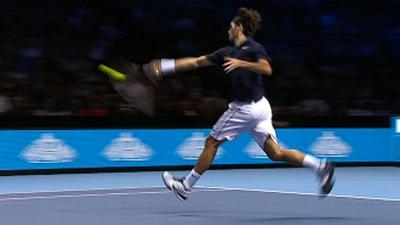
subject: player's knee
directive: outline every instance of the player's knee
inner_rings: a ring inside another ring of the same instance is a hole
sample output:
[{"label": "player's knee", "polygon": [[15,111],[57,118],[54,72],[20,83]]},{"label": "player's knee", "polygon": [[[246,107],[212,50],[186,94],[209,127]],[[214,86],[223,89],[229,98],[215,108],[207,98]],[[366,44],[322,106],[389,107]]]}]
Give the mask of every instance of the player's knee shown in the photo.
[{"label": "player's knee", "polygon": [[283,161],[283,156],[282,151],[278,150],[268,154],[268,156],[271,160],[276,161]]},{"label": "player's knee", "polygon": [[274,148],[266,146],[264,150],[267,155],[271,160],[276,161],[282,161],[284,156],[284,155],[283,151],[279,148]]},{"label": "player's knee", "polygon": [[206,139],[206,143],[205,145],[207,146],[204,146],[208,149],[217,149],[221,142],[217,140],[211,136],[210,136]]},{"label": "player's knee", "polygon": [[267,139],[264,144],[264,151],[271,160],[276,161],[283,161],[285,153],[280,147],[274,140],[270,138],[271,139]]}]

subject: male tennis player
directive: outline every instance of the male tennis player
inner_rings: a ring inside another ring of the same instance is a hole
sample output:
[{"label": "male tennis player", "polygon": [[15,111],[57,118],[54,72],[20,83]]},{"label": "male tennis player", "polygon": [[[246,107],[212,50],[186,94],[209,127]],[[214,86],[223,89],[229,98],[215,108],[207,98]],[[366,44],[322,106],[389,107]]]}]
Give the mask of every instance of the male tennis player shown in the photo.
[{"label": "male tennis player", "polygon": [[229,76],[232,88],[232,100],[227,110],[219,119],[213,127],[210,136],[206,139],[205,146],[193,170],[183,179],[177,179],[168,172],[162,174],[163,181],[168,189],[172,190],[180,200],[186,200],[190,192],[203,173],[207,170],[214,159],[218,148],[224,141],[233,139],[241,133],[247,130],[272,161],[280,161],[313,169],[319,177],[322,197],[328,195],[334,184],[334,165],[324,160],[320,160],[310,155],[306,155],[296,149],[282,149],[278,144],[276,134],[272,124],[272,114],[269,102],[264,96],[264,90],[262,76],[272,76],[272,69],[270,63],[270,59],[262,45],[255,41],[253,37],[260,28],[261,18],[257,11],[245,8],[240,8],[237,14],[230,23],[228,33],[232,46],[224,47],[211,54],[198,57],[192,57],[176,59],[156,59],[143,66],[144,74],[155,83],[164,77],[174,73],[197,69],[201,67],[217,65],[224,67],[225,73]]}]

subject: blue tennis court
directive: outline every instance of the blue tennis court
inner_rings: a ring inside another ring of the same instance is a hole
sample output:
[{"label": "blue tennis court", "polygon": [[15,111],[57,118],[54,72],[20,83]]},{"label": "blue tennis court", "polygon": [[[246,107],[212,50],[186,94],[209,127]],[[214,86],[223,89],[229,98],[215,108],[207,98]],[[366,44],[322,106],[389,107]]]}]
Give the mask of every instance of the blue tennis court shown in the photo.
[{"label": "blue tennis court", "polygon": [[[181,203],[171,192],[164,188],[160,178],[161,172],[109,173],[53,175],[14,176],[0,177],[0,213],[1,211],[0,224],[15,225],[25,224],[44,225],[51,224],[98,225],[113,224],[117,225],[138,224],[142,225],[167,224],[314,224],[364,224],[396,225],[400,218],[400,199],[399,182],[400,168],[396,167],[338,167],[337,172],[337,184],[330,197],[322,199],[317,195],[317,183],[312,173],[303,168],[218,170],[208,171],[192,194],[187,202]],[[185,171],[178,171],[173,174],[184,175]]]}]

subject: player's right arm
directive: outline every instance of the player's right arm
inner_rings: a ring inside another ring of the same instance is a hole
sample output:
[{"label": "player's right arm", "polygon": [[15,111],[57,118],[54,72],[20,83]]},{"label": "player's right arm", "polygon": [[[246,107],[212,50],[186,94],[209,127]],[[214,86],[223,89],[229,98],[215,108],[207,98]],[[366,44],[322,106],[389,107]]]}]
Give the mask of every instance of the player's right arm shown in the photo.
[{"label": "player's right arm", "polygon": [[176,72],[182,72],[194,70],[203,67],[216,65],[214,63],[209,60],[208,60],[207,56],[201,56],[199,57],[189,57],[177,59],[175,61],[175,68]]},{"label": "player's right arm", "polygon": [[99,70],[105,73],[114,79],[121,81],[127,80],[126,72],[127,73],[134,71],[137,73],[142,74],[149,79],[152,83],[157,84],[163,77],[171,75],[182,72],[194,70],[203,67],[217,65],[223,65],[225,62],[224,58],[228,55],[230,51],[231,51],[229,47],[223,47],[214,52],[210,54],[197,57],[187,57],[175,59],[171,58],[154,59],[147,63],[142,65],[132,63],[132,65],[125,66],[125,68],[130,68],[129,71],[123,71],[125,70],[118,71],[105,65],[99,65]]},{"label": "player's right arm", "polygon": [[[222,65],[224,62],[224,58],[230,50],[226,46],[210,54],[197,57],[188,57],[175,59],[171,58],[154,59],[149,62],[145,64],[141,65],[141,69],[138,69],[139,65],[135,64],[126,67],[130,68],[130,71],[141,71],[140,74],[142,74],[155,84],[159,81],[165,76],[171,75],[182,72],[194,70],[203,67],[215,65]],[[127,79],[125,71],[118,71],[114,69],[104,65],[99,65],[99,70],[107,74],[114,79],[121,81]]]},{"label": "player's right arm", "polygon": [[161,59],[155,59],[144,65],[143,64],[143,69],[144,73],[149,79],[157,81],[161,80],[165,76],[172,75],[176,73],[194,70],[202,67],[216,65],[222,65],[224,62],[224,57],[229,50],[230,49],[225,47],[220,49],[216,51],[211,54],[205,55],[198,57],[189,57],[174,59],[169,59],[165,58]]}]

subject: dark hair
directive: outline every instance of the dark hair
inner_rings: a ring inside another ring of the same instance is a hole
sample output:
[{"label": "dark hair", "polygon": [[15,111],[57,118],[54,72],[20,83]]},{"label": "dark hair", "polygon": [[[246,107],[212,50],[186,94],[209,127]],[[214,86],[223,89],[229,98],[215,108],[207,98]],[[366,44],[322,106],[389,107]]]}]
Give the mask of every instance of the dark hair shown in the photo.
[{"label": "dark hair", "polygon": [[259,13],[255,10],[242,7],[238,10],[238,15],[234,17],[232,21],[237,25],[242,25],[244,29],[244,34],[247,36],[253,36],[261,27],[261,23],[262,19]]}]

